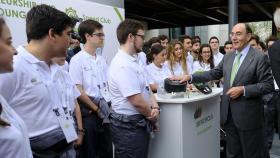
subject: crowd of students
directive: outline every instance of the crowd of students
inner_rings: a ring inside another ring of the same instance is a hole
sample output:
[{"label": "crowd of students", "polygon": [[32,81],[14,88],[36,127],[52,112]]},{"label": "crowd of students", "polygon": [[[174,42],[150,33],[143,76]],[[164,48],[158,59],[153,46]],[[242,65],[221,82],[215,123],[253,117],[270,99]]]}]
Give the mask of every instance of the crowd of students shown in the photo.
[{"label": "crowd of students", "polygon": [[[264,47],[256,35],[252,35],[247,24],[237,24],[231,33],[231,41],[224,42],[224,50],[220,51],[220,40],[214,36],[210,38],[208,43],[202,44],[199,36],[191,37],[187,35],[183,35],[178,39],[169,40],[167,36],[161,35],[152,38],[144,43],[145,28],[140,22],[133,20],[125,20],[120,23],[116,31],[120,48],[111,52],[116,54],[111,63],[107,63],[105,58],[98,52],[104,45],[105,35],[102,24],[94,20],[86,20],[80,23],[77,34],[72,31],[77,21],[55,8],[42,4],[34,7],[27,13],[26,22],[26,28],[27,44],[14,49],[10,31],[3,18],[0,18],[0,136],[0,151],[1,157],[10,158],[59,158],[109,158],[113,157],[113,143],[116,158],[126,158],[130,157],[141,158],[147,158],[150,135],[150,132],[160,130],[158,123],[160,108],[153,95],[163,83],[165,78],[178,79],[186,82],[193,74],[193,81],[214,79],[217,86],[221,87],[225,84],[222,100],[227,97],[229,104],[234,104],[232,100],[253,95],[258,96],[264,93],[263,98],[263,104],[267,110],[265,114],[267,149],[271,148],[273,132],[273,119],[274,105],[270,104],[275,92],[268,81],[272,80],[269,67],[265,70],[256,65],[257,70],[265,71],[265,77],[252,69],[249,74],[258,78],[251,81],[244,80],[243,86],[233,87],[234,81],[225,76],[227,63],[224,62],[231,57],[231,62],[238,60],[235,54],[246,53],[240,60],[246,62],[245,57],[250,52],[266,54],[267,47],[271,46],[276,39],[272,36],[268,38]],[[265,55],[256,55],[256,61],[266,67],[266,61],[258,61]],[[195,75],[197,72],[206,72],[207,77]],[[234,122],[236,110],[232,112],[230,120]],[[246,83],[259,86],[246,88]],[[265,90],[260,87],[259,82],[267,86]],[[253,93],[253,88],[261,91]],[[245,144],[250,139],[243,139]],[[235,124],[230,128],[237,128]],[[235,152],[231,147],[230,152]],[[234,29],[241,30],[236,32]]]}]

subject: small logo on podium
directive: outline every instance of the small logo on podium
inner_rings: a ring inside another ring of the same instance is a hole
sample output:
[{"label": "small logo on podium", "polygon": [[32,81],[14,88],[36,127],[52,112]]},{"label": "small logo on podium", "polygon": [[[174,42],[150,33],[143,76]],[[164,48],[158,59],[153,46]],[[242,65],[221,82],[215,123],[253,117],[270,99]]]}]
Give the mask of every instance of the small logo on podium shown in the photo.
[{"label": "small logo on podium", "polygon": [[201,106],[197,106],[194,114],[194,119],[197,119],[201,117],[202,113],[202,107]]}]

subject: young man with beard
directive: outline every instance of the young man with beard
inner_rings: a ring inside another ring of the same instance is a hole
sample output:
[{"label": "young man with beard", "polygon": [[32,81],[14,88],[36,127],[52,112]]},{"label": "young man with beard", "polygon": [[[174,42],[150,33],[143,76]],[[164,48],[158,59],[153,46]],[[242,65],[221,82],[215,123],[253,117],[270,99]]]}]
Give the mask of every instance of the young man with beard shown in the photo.
[{"label": "young man with beard", "polygon": [[200,48],[201,43],[200,40],[196,39],[193,39],[192,41],[192,45],[191,50],[187,57],[187,63],[189,74],[193,73],[192,72],[193,64],[193,62],[198,60],[198,55]]},{"label": "young man with beard", "polygon": [[110,132],[108,124],[103,124],[102,120],[99,116],[99,112],[100,100],[106,98],[101,91],[108,90],[108,85],[107,72],[108,66],[105,60],[101,55],[97,53],[97,49],[103,47],[104,45],[105,34],[104,33],[102,24],[96,21],[92,20],[86,20],[79,25],[78,32],[84,44],[83,50],[78,53],[71,59],[69,72],[72,79],[77,86],[81,93],[81,95],[79,98],[83,119],[83,123],[86,133],[85,132],[84,142],[81,148],[80,153],[80,158],[112,158],[112,144]]},{"label": "young man with beard", "polygon": [[73,158],[76,156],[73,146],[73,141],[77,139],[77,135],[71,119],[66,119],[70,112],[64,110],[71,106],[61,101],[65,93],[59,93],[58,84],[54,81],[62,79],[56,76],[60,69],[58,65],[52,62],[53,57],[66,57],[66,51],[70,43],[70,36],[76,23],[72,19],[64,13],[50,6],[42,4],[34,7],[27,13],[26,22],[26,29],[28,44],[25,46],[20,46],[17,50],[18,54],[14,59],[14,72],[1,76],[0,91],[12,107],[24,121],[28,129],[33,156],[36,157],[62,158],[69,157]]},{"label": "young man with beard", "polygon": [[154,129],[149,128],[157,121],[159,114],[159,107],[149,87],[148,81],[143,69],[139,64],[137,60],[137,53],[141,52],[144,41],[144,27],[140,22],[132,20],[125,20],[118,25],[117,32],[117,37],[120,44],[120,48],[118,52],[112,60],[109,71],[109,84],[112,97],[112,106],[113,112],[111,115],[111,123],[112,139],[115,146],[115,158],[147,158],[150,131]]},{"label": "young man with beard", "polygon": [[167,48],[169,41],[168,37],[165,35],[159,35],[158,38],[160,40],[160,44],[164,47]]}]

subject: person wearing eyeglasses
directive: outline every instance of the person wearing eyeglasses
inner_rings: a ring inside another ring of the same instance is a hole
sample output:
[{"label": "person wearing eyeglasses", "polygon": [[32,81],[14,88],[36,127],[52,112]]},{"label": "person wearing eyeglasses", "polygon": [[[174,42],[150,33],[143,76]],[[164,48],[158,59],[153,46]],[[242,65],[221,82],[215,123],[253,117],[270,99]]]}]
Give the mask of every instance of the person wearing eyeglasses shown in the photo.
[{"label": "person wearing eyeglasses", "polygon": [[154,126],[158,119],[159,115],[159,107],[149,86],[148,80],[142,67],[137,60],[137,53],[140,53],[144,42],[144,27],[139,21],[127,19],[121,22],[117,28],[117,37],[120,44],[120,48],[112,61],[109,70],[109,80],[110,92],[112,96],[112,109],[113,111],[110,116],[110,125],[112,133],[112,138],[115,148],[115,158],[147,158],[149,145],[150,133],[151,131],[155,130]]},{"label": "person wearing eyeglasses", "polygon": [[[14,158],[18,157],[25,158],[33,158],[32,154],[28,135],[27,128],[24,122],[6,101],[0,92],[0,144],[0,148],[1,158]],[[0,74],[13,72],[13,56],[16,52],[12,45],[12,39],[10,31],[3,18],[0,17]]]},{"label": "person wearing eyeglasses", "polygon": [[[113,157],[111,136],[109,126],[107,123],[103,125],[103,120],[99,117],[100,107],[100,100],[108,98],[103,92],[108,91],[108,81],[107,74],[108,66],[105,60],[97,50],[100,50],[104,45],[105,35],[103,29],[103,25],[95,20],[86,20],[81,22],[78,28],[78,32],[84,46],[82,50],[73,57],[70,62],[69,71],[71,77],[73,81],[77,86],[81,93],[78,99],[79,99],[80,106],[83,119],[83,125],[86,132],[84,136],[84,140],[79,152],[81,158],[109,158]],[[109,102],[111,100],[105,100]]]},{"label": "person wearing eyeglasses", "polygon": [[172,40],[169,44],[167,50],[167,60],[165,63],[165,64],[168,68],[170,72],[170,74],[177,76],[178,75],[189,74],[188,69],[188,67],[186,59],[186,53],[184,50],[183,44],[180,41],[176,40]]},{"label": "person wearing eyeglasses", "polygon": [[211,47],[209,44],[203,44],[202,46],[201,44],[200,50],[198,56],[198,61],[195,61],[193,65],[193,72],[195,73],[197,71],[207,71],[213,69],[214,67],[213,55]]},{"label": "person wearing eyeglasses", "polygon": [[227,135],[226,138],[226,149],[227,157],[250,158],[265,158],[268,154],[264,138],[264,118],[262,98],[263,95],[271,92],[274,90],[273,79],[271,72],[271,68],[267,56],[251,47],[249,43],[252,33],[252,31],[249,25],[244,23],[239,23],[234,26],[230,35],[235,52],[226,54],[218,66],[211,70],[198,74],[180,76],[172,79],[179,80],[182,82],[189,81],[192,83],[201,82],[206,82],[219,79],[224,76],[223,96],[221,102],[221,123],[224,127]]}]

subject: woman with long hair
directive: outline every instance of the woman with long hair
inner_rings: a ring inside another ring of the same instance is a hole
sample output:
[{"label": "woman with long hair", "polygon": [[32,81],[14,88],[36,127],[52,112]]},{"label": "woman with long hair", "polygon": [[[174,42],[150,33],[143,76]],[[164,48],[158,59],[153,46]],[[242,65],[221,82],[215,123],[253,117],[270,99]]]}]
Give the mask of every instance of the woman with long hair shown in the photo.
[{"label": "woman with long hair", "polygon": [[197,71],[207,71],[214,68],[213,53],[211,48],[209,44],[203,44],[200,48],[198,56],[198,61],[195,61],[193,64],[193,72],[195,73]]},{"label": "woman with long hair", "polygon": [[168,46],[167,50],[168,54],[167,55],[167,59],[166,64],[169,69],[169,70],[171,74],[176,76],[178,75],[189,74],[188,71],[186,59],[186,53],[184,50],[183,44],[179,41],[177,40],[172,40]]},{"label": "woman with long hair", "polygon": [[151,51],[150,52],[147,56],[147,60],[150,64],[146,67],[146,69],[149,75],[150,79],[149,83],[152,90],[152,91],[156,91],[158,87],[163,81],[163,80],[171,75],[168,69],[164,64],[167,55],[165,47],[160,44],[155,44],[155,45],[151,47]]},{"label": "woman with long hair", "polygon": [[[0,150],[1,158],[33,158],[32,154],[29,141],[27,130],[24,122],[8,104],[1,94],[0,95]],[[4,19],[0,18],[0,73],[7,73],[13,71],[13,56],[16,52],[12,45],[11,35],[9,29],[5,23]]]}]

